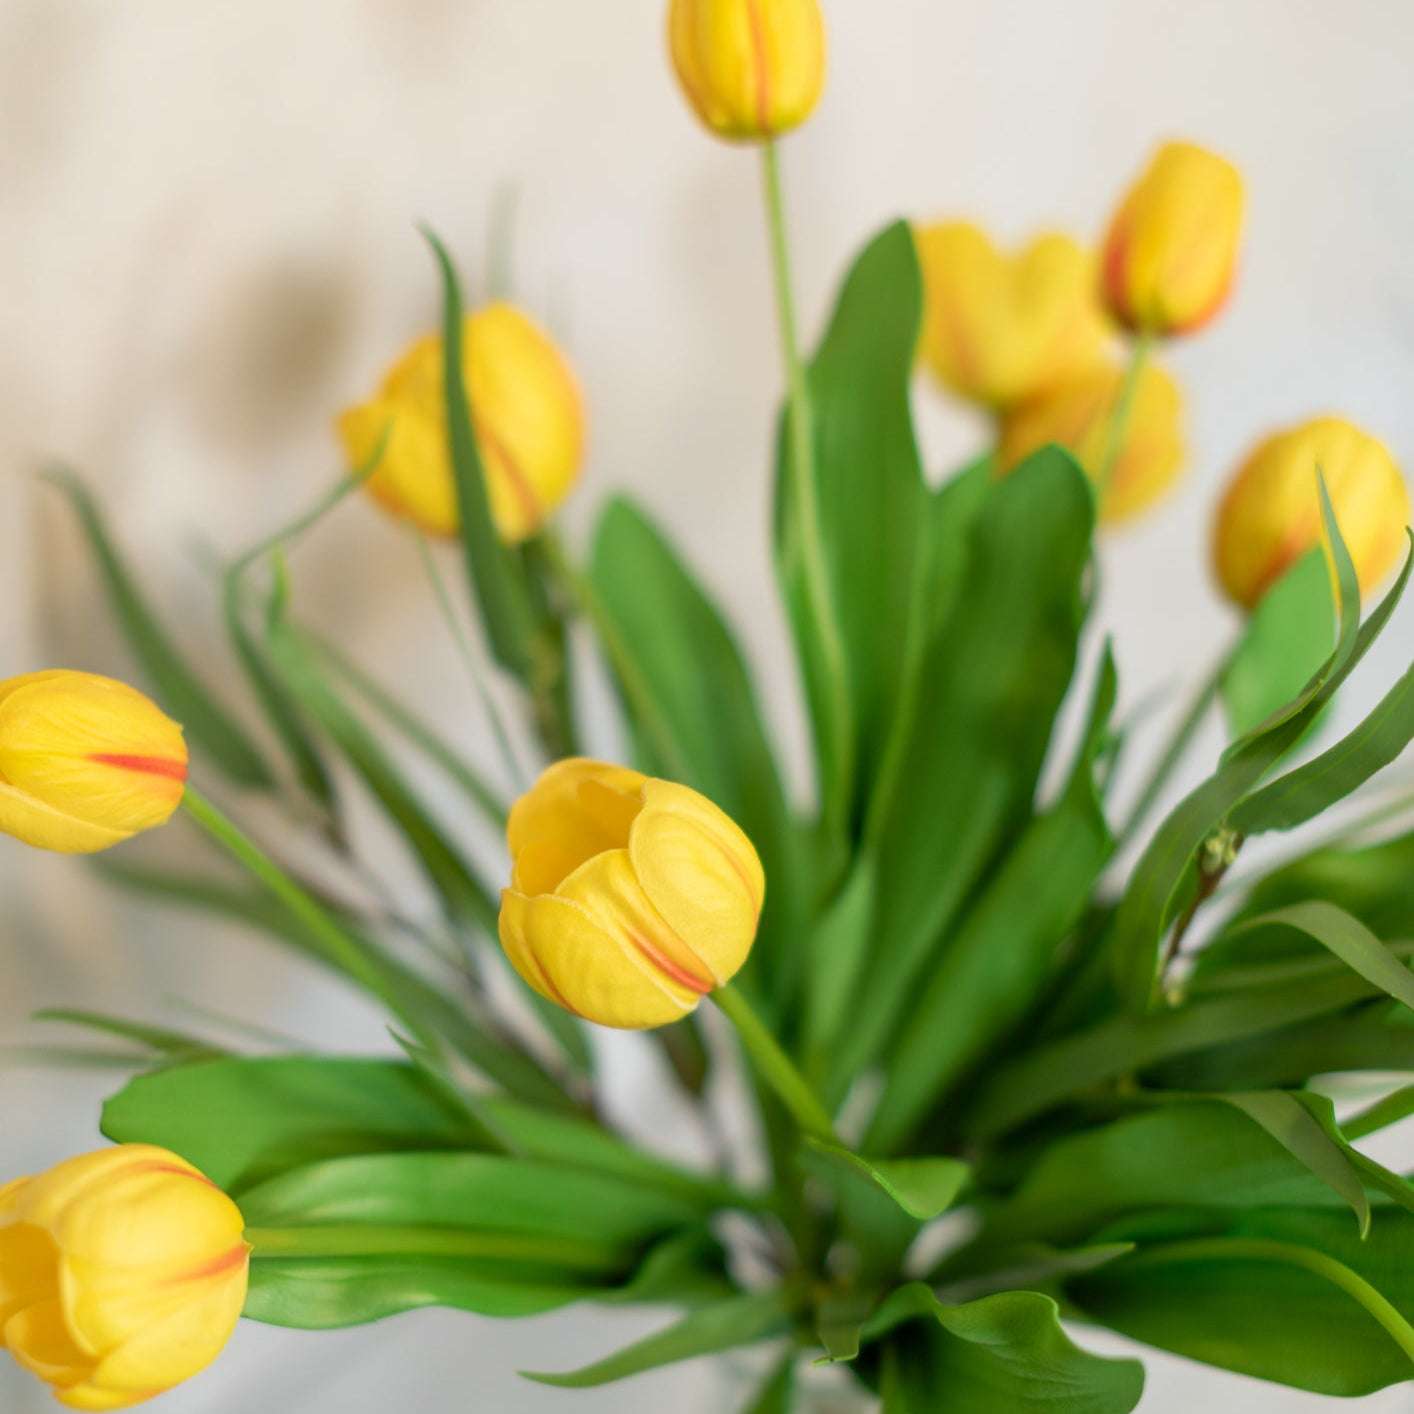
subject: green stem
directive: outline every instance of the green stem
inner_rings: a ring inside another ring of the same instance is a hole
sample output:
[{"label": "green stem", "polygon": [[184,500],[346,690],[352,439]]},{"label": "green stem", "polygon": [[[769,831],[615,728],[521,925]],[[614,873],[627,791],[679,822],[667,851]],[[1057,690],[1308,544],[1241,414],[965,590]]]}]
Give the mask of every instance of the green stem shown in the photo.
[{"label": "green stem", "polygon": [[552,570],[575,605],[593,626],[618,680],[622,691],[662,769],[675,780],[684,781],[691,777],[692,771],[671,728],[637,662],[592,581],[570,559],[554,531],[544,530],[539,537],[540,548]]},{"label": "green stem", "polygon": [[544,1238],[524,1234],[424,1227],[369,1226],[312,1226],[283,1228],[248,1228],[244,1235],[254,1258],[311,1258],[389,1256],[436,1256],[525,1262],[601,1273],[620,1270],[624,1267],[623,1253],[604,1245],[564,1237]]},{"label": "green stem", "polygon": [[513,749],[503,716],[481,671],[463,627],[457,616],[447,587],[425,535],[414,531],[423,567],[438,603],[441,614],[490,723],[497,746],[514,788],[519,793],[525,792],[529,784]]},{"label": "green stem", "polygon": [[833,761],[833,776],[822,779],[822,812],[826,819],[839,826],[848,810],[851,772],[849,707],[851,702],[844,645],[824,561],[815,454],[814,418],[806,370],[800,355],[784,204],[776,142],[769,141],[762,145],[763,174],[780,334],[788,385],[789,447],[789,473],[792,498],[799,515],[797,545],[807,601],[823,660],[830,741],[822,744],[822,764]]},{"label": "green stem", "polygon": [[1121,456],[1140,381],[1153,345],[1152,334],[1140,332],[1132,342],[1130,358],[1111,417],[1097,480],[1097,503],[1103,509]]},{"label": "green stem", "polygon": [[735,1028],[742,1043],[761,1077],[785,1104],[803,1130],[833,1143],[838,1143],[831,1118],[818,1097],[792,1061],[735,986],[729,982],[712,992],[713,1000]]},{"label": "green stem", "polygon": [[1225,655],[1192,701],[1120,832],[1119,841],[1120,849],[1130,841],[1152,809],[1181,761],[1217,697],[1234,655],[1236,648]]},{"label": "green stem", "polygon": [[1378,1322],[1407,1356],[1414,1362],[1414,1330],[1399,1311],[1375,1287],[1354,1271],[1323,1253],[1295,1245],[1261,1239],[1215,1238],[1180,1242],[1146,1250],[1123,1260],[1125,1269],[1174,1261],[1237,1260],[1271,1261],[1303,1269],[1322,1278],[1348,1294]]}]

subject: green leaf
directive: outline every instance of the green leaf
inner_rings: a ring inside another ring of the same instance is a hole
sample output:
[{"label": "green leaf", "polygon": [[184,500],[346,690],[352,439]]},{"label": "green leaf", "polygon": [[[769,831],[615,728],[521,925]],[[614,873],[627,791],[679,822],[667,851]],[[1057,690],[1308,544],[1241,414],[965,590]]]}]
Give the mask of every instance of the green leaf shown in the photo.
[{"label": "green leaf", "polygon": [[1060,945],[1077,922],[1113,846],[1095,784],[1095,762],[1105,742],[1118,687],[1113,659],[1107,647],[1102,660],[1087,723],[1065,791],[1055,806],[1028,826],[964,921],[955,939],[927,980],[893,1051],[882,1095],[864,1145],[876,1152],[891,1152],[958,1078],[1025,1018],[1051,974]]},{"label": "green leaf", "polygon": [[68,1024],[133,1041],[159,1054],[168,1061],[178,1063],[219,1058],[229,1053],[203,1039],[170,1029],[85,1010],[50,1008],[34,1013],[32,1020]]},{"label": "green leaf", "polygon": [[270,788],[275,782],[257,747],[189,666],[144,599],[107,529],[98,506],[80,479],[66,470],[49,472],[49,478],[69,500],[100,570],[115,614],[162,707],[180,721],[192,740],[231,781],[244,786]]},{"label": "green leaf", "polygon": [[406,1152],[358,1155],[314,1162],[282,1173],[243,1194],[240,1206],[250,1228],[356,1225],[514,1232],[589,1242],[611,1249],[643,1242],[701,1219],[699,1208],[676,1195],[620,1177],[484,1153]]},{"label": "green leaf", "polygon": [[812,929],[806,978],[805,1044],[813,1072],[825,1071],[830,1048],[849,1023],[853,1003],[867,961],[876,899],[877,871],[871,859],[860,858],[841,891]]},{"label": "green leaf", "polygon": [[[914,590],[914,564],[927,495],[912,427],[909,397],[922,305],[921,276],[911,231],[901,221],[886,228],[857,258],[837,299],[831,322],[807,373],[814,418],[816,495],[826,581],[843,642],[849,701],[837,701],[819,633],[810,608],[800,550],[802,515],[789,476],[790,431],[783,429],[776,481],[776,565],[799,653],[819,750],[821,781],[855,781],[860,789],[873,777],[893,715],[905,660],[906,632]],[[850,760],[830,759],[842,737],[839,718],[853,727],[853,739],[842,743]],[[854,814],[858,797],[852,789],[832,819]]]},{"label": "green leaf", "polygon": [[501,1318],[532,1316],[598,1293],[598,1286],[560,1274],[530,1271],[519,1272],[505,1264],[423,1256],[382,1256],[354,1258],[261,1259],[252,1263],[244,1316],[265,1324],[311,1330],[340,1328],[372,1322],[409,1310],[440,1306]]},{"label": "green leaf", "polygon": [[[590,577],[621,646],[637,677],[638,692],[623,691],[626,705],[633,710],[645,693],[651,701],[654,719],[671,738],[671,760],[658,759],[653,732],[640,732],[650,756],[649,771],[670,775],[706,795],[738,823],[755,844],[770,882],[759,939],[752,955],[770,961],[773,980],[783,980],[786,960],[776,954],[799,915],[795,840],[778,769],[759,712],[747,667],[722,617],[651,522],[627,500],[615,498],[603,514],[594,543]],[[784,1003],[783,986],[771,986],[771,993]]]},{"label": "green leaf", "polygon": [[404,836],[450,918],[495,937],[498,910],[487,890],[446,834],[406,784],[400,772],[371,733],[330,684],[317,665],[314,654],[284,617],[276,616],[269,625],[267,639],[271,660],[294,700],[308,712],[351,765]]},{"label": "green leaf", "polygon": [[1242,639],[1222,674],[1220,693],[1231,737],[1238,738],[1248,734],[1301,694],[1330,656],[1335,627],[1335,614],[1329,565],[1323,548],[1316,548],[1300,559],[1268,590],[1248,620]]},{"label": "green leaf", "polygon": [[1028,814],[1054,719],[1071,677],[1084,609],[1082,586],[1089,560],[1094,504],[1089,482],[1070,457],[1058,448],[1046,448],[991,488],[967,535],[969,569],[951,615],[930,643],[916,688],[917,713],[911,718],[901,758],[906,764],[884,812],[870,818],[866,849],[878,867],[878,906],[871,957],[847,1031],[833,1056],[832,1076],[856,1076],[889,1041],[929,968],[938,964],[937,948],[974,888]]},{"label": "green leaf", "polygon": [[792,1352],[785,1357],[755,1395],[741,1414],[790,1414],[793,1407],[795,1386],[794,1369],[794,1356]]},{"label": "green leaf", "polygon": [[1300,930],[1318,942],[1365,980],[1409,1007],[1414,1008],[1414,973],[1358,919],[1331,903],[1317,900],[1293,905],[1253,919],[1244,926],[1283,925]]},{"label": "green leaf", "polygon": [[112,1141],[154,1143],[181,1155],[224,1190],[236,1194],[282,1172],[319,1159],[396,1151],[463,1148],[479,1142],[467,1118],[452,1108],[412,1066],[396,1062],[294,1056],[222,1060],[138,1077],[103,1106],[102,1131]]},{"label": "green leaf", "polygon": [[1341,638],[1323,670],[1301,696],[1229,749],[1216,773],[1181,802],[1161,825],[1134,871],[1117,916],[1111,951],[1122,996],[1132,1010],[1147,1010],[1155,1004],[1162,937],[1195,887],[1194,862],[1205,842],[1223,827],[1228,817],[1270,770],[1299,741],[1380,632],[1403,592],[1414,558],[1408,559],[1397,583],[1363,627],[1357,629],[1359,602],[1354,573],[1322,483],[1322,507],[1341,586]]},{"label": "green leaf", "polygon": [[1005,1292],[961,1305],[943,1305],[924,1284],[915,1284],[896,1290],[872,1320],[865,1334],[890,1336],[880,1355],[883,1414],[935,1414],[946,1409],[981,1414],[1128,1414],[1138,1402],[1143,1388],[1143,1367],[1135,1360],[1108,1360],[1079,1349],[1062,1330],[1056,1301],[1037,1292]]},{"label": "green leaf", "polygon": [[1341,1213],[1315,1210],[1266,1210],[1239,1214],[1221,1237],[1146,1249],[1068,1284],[1068,1294],[1086,1314],[1137,1340],[1226,1369],[1331,1396],[1356,1397],[1411,1378],[1414,1367],[1391,1330],[1410,1341],[1408,1322],[1414,1310],[1414,1218],[1400,1211],[1381,1212],[1378,1241],[1362,1242]]},{"label": "green leaf", "polygon": [[844,1147],[811,1137],[806,1137],[807,1155],[817,1155],[831,1165],[862,1177],[888,1196],[908,1215],[920,1221],[929,1221],[950,1208],[972,1174],[969,1166],[959,1159],[943,1157],[918,1157],[894,1159],[873,1159],[856,1154]]},{"label": "green leaf", "polygon": [[526,584],[518,564],[507,551],[495,529],[463,369],[463,304],[456,270],[443,244],[428,227],[422,230],[438,261],[443,283],[444,388],[448,426],[448,444],[459,509],[460,532],[468,579],[494,656],[507,669],[528,684],[534,667],[535,620]]},{"label": "green leaf", "polygon": [[594,1387],[677,1362],[756,1343],[788,1332],[792,1315],[783,1295],[778,1289],[743,1294],[694,1311],[675,1324],[632,1345],[614,1355],[575,1372],[562,1374],[526,1373],[526,1377],[543,1384],[572,1389]]},{"label": "green leaf", "polygon": [[1346,1119],[1341,1127],[1347,1139],[1353,1141],[1377,1132],[1414,1114],[1414,1085],[1407,1085],[1397,1089],[1358,1113]]}]

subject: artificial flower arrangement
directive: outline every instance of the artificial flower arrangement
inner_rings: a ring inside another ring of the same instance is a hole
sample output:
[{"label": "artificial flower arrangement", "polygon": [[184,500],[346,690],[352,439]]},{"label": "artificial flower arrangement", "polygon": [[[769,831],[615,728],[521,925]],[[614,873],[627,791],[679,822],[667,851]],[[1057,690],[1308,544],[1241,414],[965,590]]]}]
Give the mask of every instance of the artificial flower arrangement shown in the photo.
[{"label": "artificial flower arrangement", "polygon": [[[1142,1366],[1089,1353],[1060,1322],[1090,1322],[1215,1365],[1329,1395],[1358,1395],[1414,1375],[1414,1188],[1354,1145],[1414,1111],[1414,1034],[1414,835],[1368,818],[1235,886],[1223,879],[1251,836],[1301,827],[1363,788],[1414,736],[1414,669],[1352,733],[1302,750],[1393,610],[1410,574],[1404,480],[1379,441],[1329,417],[1265,439],[1235,475],[1216,516],[1217,575],[1249,618],[1122,819],[1111,792],[1120,753],[1144,728],[1118,717],[1115,655],[1076,668],[1098,564],[1095,527],[1150,505],[1180,469],[1179,391],[1154,356],[1219,313],[1238,263],[1244,190],[1228,163],[1192,145],[1166,145],[1119,205],[1097,255],[1059,234],[1007,255],[971,225],[889,226],[857,257],[813,355],[797,346],[776,141],[811,112],[824,82],[825,24],[813,0],[672,0],[670,50],[686,98],[710,131],[761,151],[787,379],[774,493],[776,563],[813,728],[814,798],[790,801],[731,632],[676,550],[628,500],[610,502],[584,561],[560,546],[549,520],[580,470],[586,417],[569,363],[527,312],[503,301],[464,315],[454,267],[437,241],[446,316],[338,426],[351,474],[308,515],[225,569],[224,622],[267,729],[258,739],[190,669],[140,592],[81,483],[64,478],[155,699],[86,672],[38,672],[0,684],[0,829],[44,850],[101,851],[186,809],[239,873],[193,876],[116,864],[117,880],[245,923],[335,971],[387,1007],[398,1058],[239,1053],[211,1038],[71,1012],[131,1043],[136,1076],[103,1109],[108,1147],[0,1188],[0,1343],[73,1409],[115,1410],[156,1396],[214,1361],[241,1316],[299,1328],[348,1326],[434,1303],[505,1318],[590,1300],[670,1309],[662,1330],[586,1368],[531,1377],[577,1388],[736,1346],[764,1347],[750,1414],[807,1409],[820,1363],[895,1414],[1123,1414],[1141,1398]],[[303,531],[358,486],[404,523],[459,546],[489,665],[524,707],[514,723],[483,702],[512,779],[530,742],[543,770],[508,803],[408,706],[298,620],[287,558]],[[761,1152],[690,1169],[615,1133],[600,1108],[594,1028],[640,1028],[702,1112],[723,1088],[753,1107]],[[368,875],[343,825],[354,792],[384,811],[436,893],[438,916],[359,908],[309,883],[187,782],[187,742],[238,813],[253,793],[282,804],[348,872]],[[918,357],[951,389],[994,414],[995,445],[935,488],[919,463],[908,399]],[[566,644],[583,624],[617,685],[633,765],[591,759]],[[482,858],[409,784],[396,751],[419,753],[473,814],[505,834],[510,862]],[[1206,779],[1156,825],[1149,817],[1208,711],[1222,711],[1231,742]],[[1383,1095],[1351,1114],[1312,1079],[1364,1072]],[[1084,705],[1073,741],[1054,728],[1069,697]],[[1122,843],[1148,840],[1123,877],[1109,867]],[[1362,619],[1362,595],[1395,583]]]}]

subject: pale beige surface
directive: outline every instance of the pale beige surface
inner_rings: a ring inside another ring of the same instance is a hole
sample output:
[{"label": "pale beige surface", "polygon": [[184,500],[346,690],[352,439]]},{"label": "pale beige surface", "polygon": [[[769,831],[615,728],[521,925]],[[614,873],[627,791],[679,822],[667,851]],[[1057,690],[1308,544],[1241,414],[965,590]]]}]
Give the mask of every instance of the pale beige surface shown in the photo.
[{"label": "pale beige surface", "polygon": [[[737,617],[797,767],[804,753],[766,552],[766,444],[778,377],[752,157],[703,138],[679,104],[662,57],[660,0],[256,0],[217,6],[158,0],[0,0],[0,666],[9,673],[54,662],[116,670],[123,663],[67,527],[31,474],[45,457],[71,458],[94,478],[183,639],[222,676],[231,668],[213,649],[211,597],[193,540],[231,552],[310,499],[338,470],[328,420],[437,309],[433,269],[411,223],[429,218],[474,271],[497,185],[520,184],[519,293],[560,332],[582,373],[592,413],[593,458],[568,528],[580,534],[606,489],[632,487],[665,519]],[[1191,389],[1196,467],[1169,508],[1106,544],[1101,621],[1116,634],[1127,702],[1193,677],[1231,629],[1205,578],[1205,521],[1223,470],[1261,429],[1329,408],[1363,421],[1414,462],[1414,178],[1407,151],[1414,111],[1414,13],[1403,0],[1143,0],[831,0],[834,71],[818,120],[787,148],[788,177],[806,323],[815,328],[850,250],[893,214],[976,215],[1012,238],[1054,221],[1094,235],[1113,195],[1158,137],[1184,135],[1218,145],[1249,174],[1253,207],[1248,260],[1231,316],[1173,360]],[[159,1407],[177,1414],[605,1410],[719,1410],[730,1405],[696,1370],[581,1397],[516,1383],[513,1368],[569,1366],[615,1345],[637,1319],[573,1313],[507,1328],[439,1312],[367,1332],[304,1338],[247,1326],[217,1371]],[[1,842],[0,1027],[8,1041],[34,1006],[79,1000],[170,1019],[162,999],[177,994],[345,1048],[381,1045],[378,1018],[259,945],[115,902],[82,868]],[[493,759],[431,610],[409,544],[364,506],[350,506],[299,556],[298,601],[393,678],[403,678],[483,761]],[[89,1144],[105,1078],[0,1070],[0,1172],[23,1170]],[[1145,1410],[1310,1411],[1324,1403],[1154,1358]],[[920,389],[930,463],[942,467],[971,450],[977,429]],[[1414,638],[1405,612],[1344,710],[1375,695]],[[51,1406],[0,1360],[0,1409],[18,1414]],[[1393,1390],[1359,1408],[1407,1409],[1408,1392]],[[627,1094],[637,1093],[632,1049],[620,1056]]]}]

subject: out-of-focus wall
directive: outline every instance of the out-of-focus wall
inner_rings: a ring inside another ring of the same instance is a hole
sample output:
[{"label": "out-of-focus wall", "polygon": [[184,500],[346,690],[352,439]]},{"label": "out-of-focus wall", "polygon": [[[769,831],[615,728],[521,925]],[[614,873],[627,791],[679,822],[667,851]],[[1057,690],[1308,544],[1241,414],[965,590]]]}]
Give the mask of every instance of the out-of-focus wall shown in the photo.
[{"label": "out-of-focus wall", "polygon": [[[795,765],[804,761],[800,714],[767,562],[767,452],[778,371],[753,154],[709,142],[683,110],[663,56],[661,0],[246,0],[238,6],[147,0],[0,0],[0,671],[57,663],[121,671],[124,661],[70,526],[33,473],[50,458],[72,461],[98,486],[149,587],[198,657],[231,681],[216,644],[208,554],[238,549],[312,499],[339,470],[329,420],[437,310],[434,270],[412,222],[428,218],[475,273],[497,189],[517,186],[516,289],[572,350],[592,407],[593,458],[567,524],[579,539],[608,491],[631,490],[670,526],[736,617]],[[819,115],[785,150],[806,327],[816,327],[850,251],[890,216],[972,214],[1011,239],[1053,222],[1095,236],[1114,195],[1160,136],[1188,135],[1227,152],[1248,175],[1252,216],[1242,285],[1228,317],[1172,357],[1191,399],[1190,480],[1163,510],[1105,543],[1100,620],[1116,637],[1127,702],[1192,681],[1233,629],[1206,580],[1206,522],[1223,471],[1261,429],[1328,408],[1349,413],[1414,462],[1414,165],[1414,12],[1405,0],[1066,0],[829,0],[833,74]],[[172,1020],[180,996],[332,1046],[383,1045],[376,1015],[259,943],[116,900],[80,866],[0,841],[0,1039],[34,1038],[21,1019],[38,1005],[80,1002]],[[702,1371],[668,1373],[595,1395],[571,1396],[515,1382],[512,1369],[572,1366],[645,1327],[639,1318],[574,1313],[506,1328],[442,1313],[404,1318],[377,1331],[304,1338],[247,1326],[217,1370],[164,1404],[170,1413],[513,1410],[720,1410],[729,1396]],[[363,504],[348,505],[299,552],[299,606],[416,694],[489,765],[493,763],[406,539]],[[26,1170],[93,1143],[96,1106],[112,1077],[0,1068],[0,1174]],[[1154,1357],[1146,1410],[1309,1410],[1321,1402]],[[981,428],[919,389],[929,461],[940,469],[976,448]],[[1372,697],[1412,641],[1405,613],[1344,711]],[[0,1360],[0,1407],[21,1414],[50,1408],[46,1396]],[[1395,1390],[1361,1407],[1405,1408]]]}]

